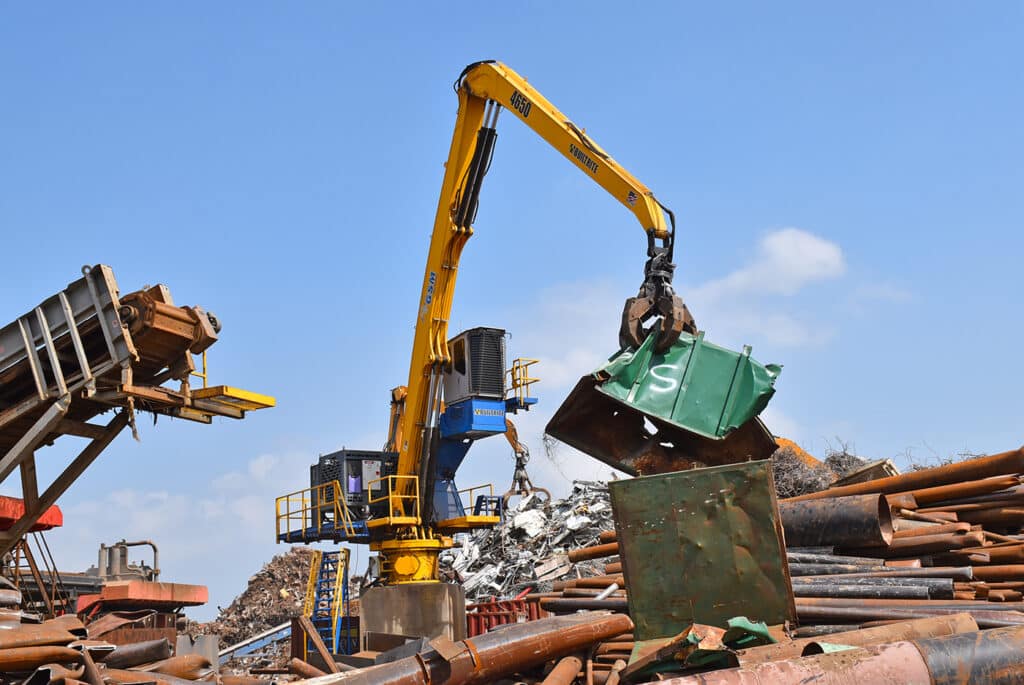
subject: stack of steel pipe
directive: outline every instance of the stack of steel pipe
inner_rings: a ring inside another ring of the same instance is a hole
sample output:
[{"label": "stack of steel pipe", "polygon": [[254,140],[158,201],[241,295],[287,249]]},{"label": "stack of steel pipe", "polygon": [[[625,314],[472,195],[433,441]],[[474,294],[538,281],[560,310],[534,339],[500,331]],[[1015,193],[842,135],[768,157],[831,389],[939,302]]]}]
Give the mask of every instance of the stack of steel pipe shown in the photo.
[{"label": "stack of steel pipe", "polygon": [[[907,612],[907,602],[915,602],[915,612],[936,611],[952,601],[975,612],[997,612],[1002,618],[982,618],[981,625],[990,627],[1007,623],[1016,624],[1024,606],[1024,536],[1020,535],[1024,519],[1024,448],[968,461],[830,489],[781,501],[779,505],[789,552],[790,568],[800,623],[831,621],[845,623],[866,617],[872,611]],[[830,607],[847,609],[844,622],[823,610],[815,598],[828,598]],[[867,605],[862,599],[888,603]]]},{"label": "stack of steel pipe", "polygon": [[0,675],[4,682],[55,683],[85,682],[89,685],[106,685],[110,683],[153,683],[157,685],[178,685],[211,678],[217,675],[206,658],[195,654],[173,655],[171,645],[166,638],[128,644],[115,645],[99,639],[91,639],[88,630],[74,614],[38,623],[21,623],[23,616],[20,611],[5,610],[0,635]]}]

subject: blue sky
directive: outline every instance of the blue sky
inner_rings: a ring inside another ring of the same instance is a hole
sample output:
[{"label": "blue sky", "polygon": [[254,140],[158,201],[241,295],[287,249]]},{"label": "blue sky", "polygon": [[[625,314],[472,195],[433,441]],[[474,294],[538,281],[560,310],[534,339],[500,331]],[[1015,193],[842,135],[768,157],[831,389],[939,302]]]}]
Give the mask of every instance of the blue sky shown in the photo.
[{"label": "blue sky", "polygon": [[[643,3],[396,4],[374,6],[337,3],[5,4],[0,12],[0,227],[6,260],[0,288],[0,322],[11,320],[75,277],[83,263],[110,263],[125,293],[147,283],[166,282],[178,302],[216,311],[225,327],[209,358],[216,380],[276,395],[280,406],[236,424],[142,423],[141,443],[123,435],[64,497],[67,524],[50,539],[61,566],[84,569],[101,541],[150,536],[161,545],[165,579],[210,584],[211,606],[193,614],[204,618],[229,601],[273,552],[273,496],[303,487],[315,455],[342,447],[377,449],[385,437],[389,388],[405,381],[423,263],[456,108],[451,83],[467,62],[496,57],[520,72],[676,211],[680,221],[676,283],[711,340],[730,346],[751,344],[758,360],[786,365],[765,420],[818,455],[841,439],[865,456],[929,459],[963,450],[994,452],[1019,446],[1020,255],[1024,176],[1024,9],[1020,3]],[[598,463],[564,449],[545,456],[540,430],[573,381],[614,351],[621,301],[639,285],[645,240],[630,214],[511,117],[504,117],[474,236],[464,255],[451,330],[490,324],[511,330],[511,354],[541,357],[540,407],[520,423],[536,481],[562,492],[571,478],[607,475]],[[513,461],[503,440],[475,445],[460,481],[508,486]],[[67,451],[59,445],[40,454],[42,477],[53,476]]]}]

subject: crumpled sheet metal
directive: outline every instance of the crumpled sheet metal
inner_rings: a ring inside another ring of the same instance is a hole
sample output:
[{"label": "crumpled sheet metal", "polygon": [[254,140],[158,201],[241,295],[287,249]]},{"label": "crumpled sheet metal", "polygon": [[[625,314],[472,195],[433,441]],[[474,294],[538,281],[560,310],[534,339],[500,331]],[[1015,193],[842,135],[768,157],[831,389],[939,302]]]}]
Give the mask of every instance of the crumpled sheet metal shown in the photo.
[{"label": "crumpled sheet metal", "polygon": [[770,461],[760,461],[615,481],[609,483],[631,615],[636,624],[637,641],[675,636],[694,623],[725,626],[730,618],[743,616],[772,625],[795,620],[796,614],[773,489]]},{"label": "crumpled sheet metal", "polygon": [[442,570],[449,570],[460,577],[468,600],[472,603],[488,601],[492,596],[511,597],[527,586],[542,591],[549,589],[554,581],[601,573],[604,561],[598,560],[573,564],[567,560],[567,550],[597,543],[600,532],[611,530],[614,525],[607,485],[601,482],[576,481],[568,498],[545,502],[539,497],[527,497],[507,513],[504,521],[492,529],[477,530],[466,539],[461,547],[442,554]]}]

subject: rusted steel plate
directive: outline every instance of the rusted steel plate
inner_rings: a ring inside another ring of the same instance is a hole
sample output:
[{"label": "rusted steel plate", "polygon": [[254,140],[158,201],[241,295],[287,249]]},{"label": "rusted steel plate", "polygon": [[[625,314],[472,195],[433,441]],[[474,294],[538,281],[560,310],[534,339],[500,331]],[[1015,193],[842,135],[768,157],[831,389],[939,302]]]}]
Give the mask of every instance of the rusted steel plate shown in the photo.
[{"label": "rusted steel plate", "polygon": [[761,461],[616,481],[609,483],[631,615],[636,624],[637,641],[668,637],[681,633],[693,623],[725,626],[728,619],[739,615],[774,625],[795,620],[796,613],[791,591],[769,461]]}]

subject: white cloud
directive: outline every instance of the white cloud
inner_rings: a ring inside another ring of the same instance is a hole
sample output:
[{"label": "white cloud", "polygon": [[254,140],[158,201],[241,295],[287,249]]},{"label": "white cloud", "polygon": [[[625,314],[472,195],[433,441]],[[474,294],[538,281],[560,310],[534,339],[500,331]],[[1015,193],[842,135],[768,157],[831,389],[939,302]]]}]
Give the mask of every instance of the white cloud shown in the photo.
[{"label": "white cloud", "polygon": [[[309,455],[263,455],[250,458],[241,469],[198,480],[178,492],[164,488],[122,489],[96,494],[81,493],[86,499],[70,497],[60,503],[65,515],[65,526],[47,534],[52,548],[59,551],[58,563],[63,570],[83,570],[95,562],[99,542],[110,543],[122,538],[151,539],[160,547],[161,580],[209,585],[211,601],[206,607],[188,610],[189,615],[201,619],[210,618],[217,613],[216,605],[226,606],[245,587],[247,579],[272,556],[286,551],[286,547],[274,544],[274,501],[277,496],[306,487]],[[131,559],[148,558],[144,552],[132,552]]]},{"label": "white cloud", "polygon": [[755,257],[751,262],[719,279],[715,279],[690,290],[687,296],[707,302],[716,302],[726,298],[769,295],[791,296],[810,284],[842,277],[846,271],[846,264],[842,249],[835,243],[801,229],[789,227],[767,233],[760,240]]}]

